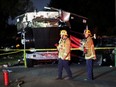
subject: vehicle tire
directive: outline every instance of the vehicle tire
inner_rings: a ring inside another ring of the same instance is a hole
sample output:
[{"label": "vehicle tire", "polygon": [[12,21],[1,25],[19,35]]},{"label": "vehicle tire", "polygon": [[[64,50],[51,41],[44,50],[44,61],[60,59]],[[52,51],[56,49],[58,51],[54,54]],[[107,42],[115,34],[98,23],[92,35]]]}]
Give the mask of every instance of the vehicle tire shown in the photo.
[{"label": "vehicle tire", "polygon": [[27,67],[30,68],[28,67],[33,67],[34,66],[33,61],[32,59],[26,59],[27,63]]}]

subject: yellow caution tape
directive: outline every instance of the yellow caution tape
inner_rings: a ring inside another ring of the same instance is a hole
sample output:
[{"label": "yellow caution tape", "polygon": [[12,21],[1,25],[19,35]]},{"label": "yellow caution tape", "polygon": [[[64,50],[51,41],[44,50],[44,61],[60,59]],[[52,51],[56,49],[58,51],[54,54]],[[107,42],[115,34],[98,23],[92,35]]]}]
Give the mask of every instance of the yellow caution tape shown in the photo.
[{"label": "yellow caution tape", "polygon": [[0,54],[0,56],[12,54],[22,52],[20,51],[14,51],[16,52],[12,52],[4,53]]},{"label": "yellow caution tape", "polygon": [[95,50],[101,49],[99,50],[110,49],[115,49],[116,47],[96,47]]},{"label": "yellow caution tape", "polygon": [[[0,51],[4,52],[8,52],[6,53],[1,53],[0,55],[5,55],[12,54],[24,51],[24,50],[27,51],[34,51],[32,52],[37,51],[57,51],[57,49],[55,48],[51,48],[53,49],[0,49]],[[116,47],[96,47],[95,50],[99,50],[110,49],[115,49]],[[71,50],[81,50],[81,48],[71,48]],[[11,52],[12,51],[14,52]]]}]

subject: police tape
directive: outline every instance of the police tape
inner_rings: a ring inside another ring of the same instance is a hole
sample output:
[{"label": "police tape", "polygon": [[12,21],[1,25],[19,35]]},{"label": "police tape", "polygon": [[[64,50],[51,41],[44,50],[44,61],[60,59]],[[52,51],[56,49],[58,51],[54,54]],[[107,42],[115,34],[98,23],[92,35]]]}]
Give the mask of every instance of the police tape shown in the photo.
[{"label": "police tape", "polygon": [[110,49],[115,49],[116,47],[96,47],[95,50],[99,50]]},{"label": "police tape", "polygon": [[[1,51],[0,56],[5,55],[13,54],[25,51],[35,52],[38,51],[57,51],[57,49],[56,48],[48,49],[50,48],[46,49],[0,49],[0,53]],[[116,48],[116,47],[95,47],[95,50],[108,50],[112,49],[112,50]],[[81,50],[81,48],[71,48],[71,50]]]},{"label": "police tape", "polygon": [[18,53],[23,51],[16,51],[14,52],[10,52],[4,53],[0,53],[0,56],[13,54]]},{"label": "police tape", "polygon": [[[98,50],[106,50],[111,49],[115,49],[116,47],[96,47],[93,49]],[[81,50],[83,48],[73,48],[70,50]]]}]

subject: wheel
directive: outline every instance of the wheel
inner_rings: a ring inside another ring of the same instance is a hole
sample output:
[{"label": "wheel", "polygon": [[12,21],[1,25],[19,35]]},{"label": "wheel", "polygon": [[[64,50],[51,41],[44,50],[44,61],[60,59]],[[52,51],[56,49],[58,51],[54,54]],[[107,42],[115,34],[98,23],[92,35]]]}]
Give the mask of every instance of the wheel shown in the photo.
[{"label": "wheel", "polygon": [[33,67],[34,66],[33,61],[32,59],[26,59],[28,69],[29,67]]}]

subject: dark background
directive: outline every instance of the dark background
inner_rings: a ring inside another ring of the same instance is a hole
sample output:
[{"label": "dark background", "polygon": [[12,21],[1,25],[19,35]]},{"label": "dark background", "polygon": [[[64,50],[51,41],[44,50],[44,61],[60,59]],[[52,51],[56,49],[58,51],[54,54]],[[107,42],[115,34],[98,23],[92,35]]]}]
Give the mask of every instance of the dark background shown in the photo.
[{"label": "dark background", "polygon": [[[115,0],[51,0],[48,6],[64,10],[65,11],[69,11],[67,12],[73,13],[87,17],[88,19],[89,29],[93,32],[91,33],[95,33],[99,36],[107,35],[108,36],[115,36],[116,29],[115,24]],[[15,40],[17,35],[17,30],[15,25],[13,24],[9,24],[8,21],[9,18],[14,19],[15,19],[15,17],[22,14],[26,12],[34,11],[34,5],[31,0],[9,0],[0,0],[0,45],[5,45],[7,43],[11,43],[11,44],[16,41]],[[74,24],[73,22],[74,26],[78,25],[76,24],[78,19],[79,18],[75,19]],[[82,30],[80,30],[75,27],[72,28],[76,30],[77,30],[78,32]]]}]

